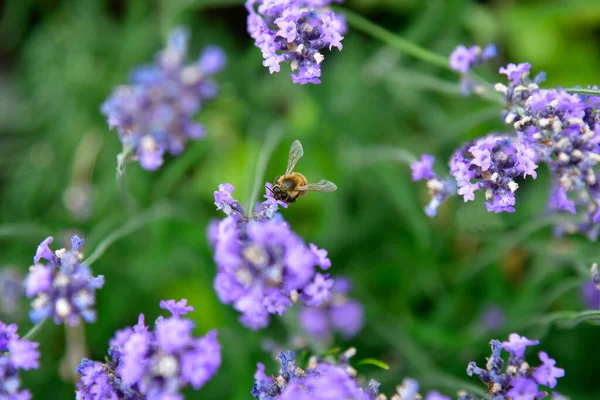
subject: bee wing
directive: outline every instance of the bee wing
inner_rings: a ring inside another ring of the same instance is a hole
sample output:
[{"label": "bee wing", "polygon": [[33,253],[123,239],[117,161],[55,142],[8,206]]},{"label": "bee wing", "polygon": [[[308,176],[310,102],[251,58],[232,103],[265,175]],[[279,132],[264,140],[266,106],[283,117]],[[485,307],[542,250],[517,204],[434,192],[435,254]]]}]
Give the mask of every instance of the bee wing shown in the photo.
[{"label": "bee wing", "polygon": [[306,185],[300,186],[297,190],[301,191],[324,192],[332,192],[337,190],[337,186],[333,183],[327,180],[320,180],[320,181]]},{"label": "bee wing", "polygon": [[290,148],[287,168],[285,174],[286,175],[290,174],[293,170],[298,162],[303,156],[303,148],[301,144],[297,139],[292,144]]}]

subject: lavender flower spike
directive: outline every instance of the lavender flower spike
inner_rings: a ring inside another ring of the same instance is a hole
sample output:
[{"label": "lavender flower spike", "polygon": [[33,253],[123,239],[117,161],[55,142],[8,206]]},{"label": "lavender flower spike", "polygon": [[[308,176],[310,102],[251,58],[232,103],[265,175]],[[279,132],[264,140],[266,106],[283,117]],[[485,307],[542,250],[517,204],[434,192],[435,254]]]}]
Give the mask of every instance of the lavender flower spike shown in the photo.
[{"label": "lavender flower spike", "polygon": [[292,72],[291,76],[293,83],[306,84],[311,83],[316,84],[320,83],[321,65],[325,57],[322,50],[334,48],[342,49],[341,41],[347,28],[344,19],[327,8],[329,4],[341,0],[283,0],[279,1],[265,0],[246,0],[246,7],[249,13],[247,23],[247,28],[257,47],[261,50],[264,60],[263,65],[269,68],[270,73],[279,72],[281,62],[290,62]]},{"label": "lavender flower spike", "polygon": [[0,321],[0,399],[7,400],[29,400],[32,396],[28,389],[20,389],[21,383],[18,372],[19,369],[26,370],[39,368],[39,358],[38,343],[28,341],[20,338],[17,332],[17,326],[13,324],[7,325]]},{"label": "lavender flower spike", "polygon": [[37,323],[46,318],[53,318],[56,324],[65,323],[72,326],[78,325],[81,319],[89,323],[96,321],[95,301],[95,291],[104,285],[104,276],[93,277],[88,267],[81,263],[83,255],[79,250],[84,241],[76,235],[71,238],[72,246],[71,250],[61,249],[53,253],[47,245],[52,242],[51,236],[41,243],[34,259],[38,261],[44,258],[50,262],[46,265],[38,263],[30,267],[30,271],[25,280],[25,290],[27,297],[33,298],[30,317],[33,322]]},{"label": "lavender flower spike", "polygon": [[420,160],[411,164],[412,176],[412,181],[427,180],[427,187],[431,196],[431,201],[424,209],[426,214],[432,219],[437,213],[437,208],[447,200],[448,198],[456,193],[456,187],[453,181],[449,178],[440,179],[433,169],[435,158],[432,156],[427,154],[423,154]]},{"label": "lavender flower spike", "polygon": [[298,300],[308,306],[318,306],[330,298],[333,281],[329,276],[317,273],[316,268],[326,270],[331,266],[331,262],[327,257],[327,252],[313,245],[307,246],[300,237],[295,234],[288,225],[279,218],[274,218],[277,208],[286,204],[273,199],[267,184],[266,200],[257,206],[251,218],[232,195],[234,188],[232,184],[222,184],[214,194],[216,207],[227,215],[212,232],[211,240],[214,244],[215,251],[214,260],[218,267],[218,272],[213,284],[220,300],[226,304],[232,304],[235,309],[243,314],[239,319],[244,325],[252,329],[258,329],[268,326],[270,314],[282,315]]},{"label": "lavender flower spike", "polygon": [[[488,387],[487,391],[490,395],[491,400],[515,399],[530,400],[538,400],[546,397],[547,392],[539,388],[540,384],[552,389],[556,386],[556,379],[564,376],[564,369],[554,367],[556,362],[544,352],[540,352],[540,359],[543,364],[532,369],[529,363],[524,359],[525,347],[539,344],[538,340],[531,340],[514,333],[509,336],[509,341],[502,343],[494,339],[490,343],[492,350],[491,356],[487,359],[486,368],[479,368],[474,362],[468,363],[467,372],[469,376],[476,375]],[[502,357],[502,350],[510,351],[510,356],[506,365]],[[464,399],[472,398],[468,396]]]},{"label": "lavender flower spike", "polygon": [[184,28],[177,28],[170,33],[166,48],[157,53],[154,64],[141,67],[131,72],[128,85],[117,87],[109,98],[102,104],[101,111],[106,117],[109,127],[116,130],[124,147],[124,154],[131,153],[130,159],[138,161],[145,170],[156,170],[162,165],[165,152],[177,156],[183,152],[188,141],[201,139],[205,134],[205,128],[194,121],[194,115],[201,109],[204,102],[216,96],[218,89],[211,77],[225,66],[225,54],[219,47],[209,47],[202,53],[197,61],[186,64],[187,46],[189,34]]},{"label": "lavender flower spike", "polygon": [[109,352],[110,358],[104,363],[83,359],[77,371],[83,377],[77,382],[77,400],[101,400],[106,398],[123,400],[182,399],[181,390],[188,385],[195,389],[199,389],[214,376],[221,363],[221,349],[216,337],[217,331],[211,331],[205,337],[196,338],[192,337],[193,321],[180,317],[194,310],[192,306],[187,306],[187,300],[177,302],[173,300],[161,301],[160,306],[173,314],[170,318],[159,317],[156,322],[153,333],[144,323],[144,316],[140,315],[138,322],[135,326],[117,332],[110,344]]}]

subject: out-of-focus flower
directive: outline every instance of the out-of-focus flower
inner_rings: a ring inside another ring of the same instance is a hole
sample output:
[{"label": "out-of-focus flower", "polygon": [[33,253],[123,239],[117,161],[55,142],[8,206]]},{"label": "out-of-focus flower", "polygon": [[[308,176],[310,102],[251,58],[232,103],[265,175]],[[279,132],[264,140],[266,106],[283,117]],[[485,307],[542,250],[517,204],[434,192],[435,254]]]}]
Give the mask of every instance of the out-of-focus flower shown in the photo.
[{"label": "out-of-focus flower", "polygon": [[22,276],[19,273],[14,267],[6,266],[0,269],[0,315],[9,316],[16,314],[19,310],[19,297],[24,293],[23,280]]},{"label": "out-of-focus flower", "polygon": [[347,28],[343,17],[326,8],[331,2],[341,2],[341,0],[246,0],[246,7],[249,13],[247,23],[247,28],[256,45],[261,51],[264,59],[263,64],[271,73],[280,71],[280,63],[289,62],[292,70],[291,77],[294,83],[304,84],[311,83],[316,84],[320,83],[321,69],[321,64],[325,58],[323,51],[335,47],[339,50],[343,49],[341,41]]},{"label": "out-of-focus flower", "polygon": [[[53,318],[56,324],[66,323],[72,326],[78,325],[81,319],[89,323],[96,321],[95,300],[95,291],[104,285],[104,276],[93,277],[88,267],[82,263],[83,255],[79,250],[84,241],[77,236],[73,236],[71,240],[72,246],[71,250],[62,249],[52,252],[49,247],[54,238],[49,237],[40,244],[34,257],[34,265],[30,267],[30,271],[25,280],[25,290],[27,297],[33,298],[30,317],[33,322],[37,323],[46,318]],[[39,263],[43,259],[50,262],[46,265]]]},{"label": "out-of-focus flower", "polygon": [[82,375],[76,390],[77,400],[100,400],[104,399],[137,400],[182,399],[181,390],[188,385],[195,389],[199,389],[214,376],[221,363],[221,348],[217,340],[217,331],[211,331],[206,336],[197,338],[192,337],[193,321],[181,317],[194,309],[187,305],[187,300],[177,302],[173,300],[161,301],[160,307],[171,312],[172,316],[167,318],[159,317],[156,322],[154,331],[151,332],[144,322],[144,316],[140,315],[138,322],[135,326],[117,332],[110,344],[109,353],[111,357],[104,363],[83,359],[78,368],[78,373]]},{"label": "out-of-focus flower", "polygon": [[185,28],[176,28],[170,33],[166,48],[157,53],[154,64],[140,67],[131,73],[129,85],[119,86],[103,104],[100,111],[106,116],[110,128],[116,129],[125,149],[131,153],[131,159],[138,161],[145,170],[157,170],[163,163],[164,154],[169,153],[176,156],[183,152],[187,141],[201,139],[205,134],[205,128],[194,121],[193,117],[201,109],[204,102],[214,97],[219,89],[211,77],[225,66],[225,54],[219,47],[208,47],[195,62],[186,64],[189,33]]},{"label": "out-of-focus flower", "polygon": [[331,290],[331,298],[323,303],[320,307],[308,307],[304,306],[299,313],[299,321],[303,329],[314,337],[321,338],[328,337],[334,332],[339,332],[343,338],[349,339],[355,336],[362,328],[364,324],[364,312],[363,307],[359,302],[349,298],[348,294],[351,289],[351,284],[350,280],[344,277],[335,277],[333,286]]},{"label": "out-of-focus flower", "polygon": [[497,56],[497,51],[495,45],[491,44],[483,49],[478,46],[472,46],[467,48],[463,45],[457,46],[450,55],[449,60],[450,68],[463,74],[467,74],[473,67],[480,65],[488,59]]},{"label": "out-of-focus flower", "polygon": [[39,344],[25,339],[21,339],[17,333],[17,325],[13,324],[7,325],[0,321],[0,399],[13,400],[27,400],[31,399],[31,393],[26,389],[21,389],[21,382],[18,374],[19,369],[26,370],[35,369],[39,368],[39,359],[40,355],[38,349]]},{"label": "out-of-focus flower", "polygon": [[412,176],[413,181],[426,180],[426,184],[431,196],[431,202],[424,208],[425,214],[432,218],[437,214],[437,208],[442,204],[450,197],[454,195],[456,191],[456,187],[453,181],[449,178],[440,178],[433,169],[435,158],[432,156],[427,154],[423,154],[420,160],[411,164]]}]

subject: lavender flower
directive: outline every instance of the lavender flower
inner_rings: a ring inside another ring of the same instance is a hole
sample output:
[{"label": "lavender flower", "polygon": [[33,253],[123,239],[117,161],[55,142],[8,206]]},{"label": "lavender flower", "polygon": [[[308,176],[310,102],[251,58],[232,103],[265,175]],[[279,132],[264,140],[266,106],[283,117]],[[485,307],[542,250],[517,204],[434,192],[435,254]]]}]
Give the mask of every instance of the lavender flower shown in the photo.
[{"label": "lavender flower", "polygon": [[343,338],[348,339],[352,338],[363,328],[364,322],[364,311],[362,305],[357,301],[350,299],[348,295],[352,285],[349,279],[342,277],[336,277],[331,292],[331,298],[323,303],[320,307],[303,307],[300,312],[299,317],[299,322],[303,329],[311,335],[318,338],[325,338],[331,335],[335,331],[339,332]]},{"label": "lavender flower", "polygon": [[497,56],[497,50],[495,45],[491,44],[482,50],[480,46],[472,46],[467,48],[463,45],[459,45],[454,49],[449,58],[449,64],[451,69],[459,72],[462,74],[466,74],[475,66],[480,65],[488,59]]},{"label": "lavender flower", "polygon": [[354,379],[355,371],[342,361],[338,364],[331,364],[313,357],[309,362],[309,368],[305,371],[296,366],[293,351],[281,352],[277,358],[281,365],[279,376],[270,379],[264,372],[264,365],[258,363],[254,386],[251,394],[256,398],[262,400],[323,400],[338,399],[369,400],[376,399],[378,383],[372,382],[369,388],[362,389]]},{"label": "lavender flower", "polygon": [[456,188],[451,179],[447,178],[442,179],[437,175],[433,169],[435,158],[432,156],[427,154],[423,154],[420,160],[411,164],[412,176],[413,181],[426,180],[427,182],[427,187],[432,198],[429,204],[424,209],[427,216],[434,217],[437,213],[437,208],[447,200],[451,196],[455,193]]},{"label": "lavender flower", "polygon": [[39,344],[25,339],[21,339],[17,333],[17,327],[15,324],[7,325],[0,321],[0,399],[11,400],[27,400],[31,399],[31,394],[28,389],[20,390],[21,382],[18,373],[18,369],[27,370],[39,368],[39,359],[40,355],[37,349]]},{"label": "lavender flower", "polygon": [[159,317],[156,322],[154,332],[150,332],[144,321],[144,316],[140,315],[138,322],[135,326],[118,331],[110,343],[109,353],[111,357],[104,363],[83,359],[76,372],[82,375],[76,390],[78,400],[100,400],[106,398],[124,400],[141,400],[182,399],[181,390],[188,385],[195,389],[199,389],[214,376],[221,363],[221,349],[216,337],[217,331],[211,331],[204,337],[196,338],[192,337],[193,321],[180,317],[194,310],[192,306],[187,306],[186,299],[177,302],[170,300],[160,302],[160,307],[172,313],[170,318]]},{"label": "lavender flower", "polygon": [[10,316],[18,313],[19,309],[19,298],[24,291],[23,284],[23,279],[19,272],[15,268],[6,266],[0,269],[0,315]]},{"label": "lavender flower", "polygon": [[218,228],[213,230],[212,240],[215,244],[215,261],[218,267],[218,273],[213,284],[221,301],[226,304],[232,304],[236,310],[242,313],[240,320],[245,326],[255,329],[266,327],[269,323],[269,314],[283,315],[296,299],[309,306],[318,306],[330,298],[333,281],[328,276],[316,272],[316,267],[325,270],[332,266],[326,251],[318,248],[312,244],[308,247],[291,229],[288,224],[279,219],[273,218],[279,206],[287,205],[274,199],[270,193],[268,183],[264,202],[256,206],[252,221],[239,202],[232,197],[234,187],[230,184],[222,184],[214,194],[216,207],[229,216],[220,222]]},{"label": "lavender flower", "polygon": [[145,170],[157,170],[163,163],[163,157],[167,152],[175,156],[180,155],[184,150],[187,141],[201,139],[205,134],[205,128],[194,121],[193,117],[201,109],[204,102],[216,96],[217,87],[211,76],[220,71],[225,65],[225,53],[218,47],[209,47],[202,53],[197,61],[186,65],[187,46],[189,34],[184,28],[177,28],[170,33],[166,48],[156,54],[155,64],[140,67],[131,73],[129,85],[117,87],[111,96],[102,104],[101,111],[106,116],[110,129],[116,129],[126,152],[131,152],[131,160],[137,160]]},{"label": "lavender flower", "polygon": [[[488,386],[487,392],[491,395],[491,400],[502,400],[507,398],[525,400],[536,400],[545,397],[547,393],[539,389],[539,385],[543,385],[553,389],[556,385],[556,379],[564,376],[564,370],[555,367],[555,361],[544,352],[538,353],[543,365],[533,368],[524,360],[524,354],[527,347],[539,344],[538,340],[530,340],[523,336],[514,333],[509,336],[509,340],[501,343],[497,339],[490,342],[492,353],[487,360],[485,369],[480,368],[473,362],[469,363],[467,370],[468,376],[477,375],[482,382]],[[503,349],[511,354],[505,368],[501,353]]]},{"label": "lavender flower", "polygon": [[482,64],[487,60],[496,56],[497,52],[495,45],[491,44],[482,50],[480,46],[472,46],[467,48],[463,45],[458,45],[449,57],[449,63],[450,69],[457,71],[461,74],[460,83],[460,91],[463,95],[467,95],[471,93],[482,93],[485,89],[481,86],[472,78],[468,75],[471,69]]},{"label": "lavender flower", "polygon": [[290,62],[292,71],[291,76],[293,82],[303,84],[311,83],[316,84],[320,83],[321,69],[321,64],[325,58],[322,52],[326,47],[330,50],[334,47],[341,51],[342,47],[341,41],[346,30],[346,25],[343,17],[326,8],[332,2],[341,2],[341,0],[246,0],[246,7],[249,13],[247,24],[247,28],[257,47],[261,50],[264,60],[263,65],[269,68],[270,73],[280,72],[280,62]]},{"label": "lavender flower", "polygon": [[[84,241],[77,236],[73,236],[71,240],[72,246],[71,250],[62,249],[52,252],[49,247],[53,240],[52,236],[45,239],[38,247],[34,260],[35,265],[31,266],[25,281],[25,289],[27,297],[34,298],[29,316],[35,324],[46,318],[53,318],[56,324],[65,323],[72,326],[78,325],[81,319],[89,323],[96,321],[96,312],[93,308],[95,304],[95,291],[104,285],[104,276],[93,277],[89,268],[81,262],[84,256],[79,250]],[[50,262],[46,265],[39,263],[42,258]]]},{"label": "lavender flower", "polygon": [[[492,134],[465,144],[458,149],[450,159],[450,170],[457,183],[457,192],[466,201],[474,200],[476,191],[483,191],[487,200],[486,205],[489,212],[514,212],[516,203],[515,193],[519,186],[519,181],[528,177],[536,178],[538,165],[545,164],[551,172],[552,183],[548,205],[548,213],[567,213],[577,215],[577,219],[563,220],[554,228],[557,234],[580,232],[586,234],[590,240],[596,240],[600,231],[600,187],[596,166],[600,160],[600,110],[597,106],[600,102],[600,97],[570,94],[561,89],[540,89],[539,85],[546,77],[542,72],[530,80],[531,64],[523,63],[518,65],[512,64],[501,68],[500,72],[509,78],[508,84],[496,84],[495,88],[503,95],[506,102],[503,120],[515,130],[514,134]],[[413,165],[413,179],[433,179],[422,174],[434,173],[426,168],[432,156],[424,156],[421,161]],[[474,56],[465,49],[460,47],[453,65],[457,68],[466,68]],[[434,215],[430,209],[425,209],[428,215]],[[446,198],[451,194],[445,191]]]}]

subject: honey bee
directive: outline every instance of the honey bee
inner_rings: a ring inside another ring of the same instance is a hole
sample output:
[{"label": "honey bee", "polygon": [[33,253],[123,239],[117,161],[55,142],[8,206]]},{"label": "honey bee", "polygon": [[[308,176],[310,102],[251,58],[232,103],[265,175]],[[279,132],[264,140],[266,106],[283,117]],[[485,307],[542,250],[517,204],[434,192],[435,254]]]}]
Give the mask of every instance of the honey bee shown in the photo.
[{"label": "honey bee", "polygon": [[303,149],[301,143],[296,139],[291,146],[289,154],[287,168],[284,175],[276,177],[271,189],[274,199],[288,203],[292,203],[309,192],[332,192],[337,190],[337,186],[332,182],[325,180],[321,180],[315,183],[308,183],[307,179],[301,174],[296,172],[292,172],[298,162],[303,155]]}]

